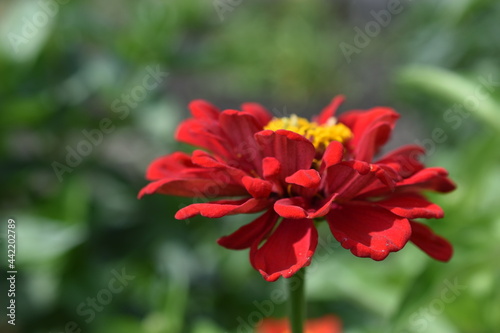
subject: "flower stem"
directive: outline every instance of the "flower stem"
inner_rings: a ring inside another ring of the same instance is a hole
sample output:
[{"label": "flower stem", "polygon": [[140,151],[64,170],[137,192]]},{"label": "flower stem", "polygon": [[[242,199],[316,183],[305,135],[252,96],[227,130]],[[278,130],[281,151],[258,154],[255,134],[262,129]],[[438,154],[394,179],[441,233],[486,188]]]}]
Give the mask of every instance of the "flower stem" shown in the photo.
[{"label": "flower stem", "polygon": [[288,283],[289,293],[289,320],[292,333],[304,333],[304,323],[306,314],[305,291],[305,268],[302,268],[294,277],[290,278]]}]

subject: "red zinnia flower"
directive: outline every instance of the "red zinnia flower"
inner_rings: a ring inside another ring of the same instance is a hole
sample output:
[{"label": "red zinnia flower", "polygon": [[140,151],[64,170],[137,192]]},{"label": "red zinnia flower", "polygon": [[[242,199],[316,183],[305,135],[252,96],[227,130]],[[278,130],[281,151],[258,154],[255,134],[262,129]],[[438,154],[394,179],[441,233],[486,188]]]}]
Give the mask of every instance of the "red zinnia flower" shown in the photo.
[{"label": "red zinnia flower", "polygon": [[[305,333],[341,333],[341,324],[340,320],[335,317],[331,315],[316,319],[308,320],[305,325]],[[266,319],[259,324],[256,333],[287,333],[291,332],[289,325],[289,321],[285,319]]]},{"label": "red zinnia flower", "polygon": [[178,151],[151,162],[146,177],[152,182],[142,189],[139,196],[155,193],[191,197],[241,197],[237,199],[193,204],[179,210],[174,217],[178,219],[186,219],[196,215],[214,218],[235,214],[263,212],[261,216],[230,235],[218,239],[219,244],[230,249],[250,249],[250,263],[270,282],[282,277],[289,278],[302,267],[309,265],[319,240],[313,219],[325,218],[335,238],[356,256],[382,260],[391,252],[399,251],[410,240],[433,258],[447,262],[452,256],[452,247],[446,240],[436,235],[425,225],[411,220],[417,218],[442,218],[444,213],[440,207],[428,201],[420,192],[427,190],[450,192],[456,187],[447,177],[447,170],[438,167],[426,168],[417,159],[424,154],[424,149],[415,145],[404,146],[374,161],[374,157],[380,148],[388,139],[399,115],[390,108],[378,107],[365,111],[349,111],[341,115],[338,120],[334,116],[337,108],[343,100],[341,96],[333,99],[332,103],[312,122],[294,115],[288,118],[273,118],[261,105],[250,103],[242,105],[242,111],[230,110],[221,111],[209,103],[199,100],[191,102],[189,107],[193,116],[179,126],[176,135],[177,140],[203,148],[189,155]]}]

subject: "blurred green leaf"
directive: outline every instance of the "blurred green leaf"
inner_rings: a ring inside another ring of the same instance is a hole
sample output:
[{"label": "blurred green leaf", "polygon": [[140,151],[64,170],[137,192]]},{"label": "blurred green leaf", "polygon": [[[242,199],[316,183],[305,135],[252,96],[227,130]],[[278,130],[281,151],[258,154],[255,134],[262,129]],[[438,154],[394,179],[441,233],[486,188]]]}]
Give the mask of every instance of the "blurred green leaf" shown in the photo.
[{"label": "blurred green leaf", "polygon": [[[470,111],[472,115],[497,131],[500,131],[500,105],[490,96],[494,91],[499,92],[500,83],[497,78],[491,76],[487,77],[479,77],[477,81],[470,80],[448,70],[433,67],[417,66],[411,66],[402,69],[398,75],[398,79],[400,83],[419,89],[428,93],[429,95],[445,99],[452,103],[457,103],[463,106]],[[467,103],[469,100],[474,101],[476,105],[471,107]],[[483,89],[481,93],[477,92],[479,88]]]},{"label": "blurred green leaf", "polygon": [[194,327],[192,331],[194,333],[223,333],[224,331],[212,322],[213,321],[207,320],[198,320],[194,325]]},{"label": "blurred green leaf", "polygon": [[37,96],[26,96],[22,98],[3,101],[3,105],[1,106],[0,119],[1,126],[4,128],[9,128],[25,126],[36,126],[46,120],[53,114],[54,110],[51,105],[51,100],[45,95],[41,94]]},{"label": "blurred green leaf", "polygon": [[16,215],[16,226],[18,241],[18,255],[17,260],[23,264],[29,264],[42,263],[56,258],[64,254],[76,246],[80,244],[86,239],[87,235],[85,228],[82,224],[68,226],[61,222],[29,215],[22,215]]},{"label": "blurred green leaf", "polygon": [[24,1],[12,1],[7,4],[7,9],[0,16],[0,52],[15,62],[25,62],[33,59],[37,57],[46,43],[55,25],[55,19],[60,6],[54,1],[55,9],[48,9],[47,2],[30,0]]},{"label": "blurred green leaf", "polygon": [[111,332],[130,333],[135,333],[144,332],[139,322],[132,317],[127,317],[124,316],[120,317],[110,317],[104,322],[96,329],[93,331],[96,333],[107,333]]}]

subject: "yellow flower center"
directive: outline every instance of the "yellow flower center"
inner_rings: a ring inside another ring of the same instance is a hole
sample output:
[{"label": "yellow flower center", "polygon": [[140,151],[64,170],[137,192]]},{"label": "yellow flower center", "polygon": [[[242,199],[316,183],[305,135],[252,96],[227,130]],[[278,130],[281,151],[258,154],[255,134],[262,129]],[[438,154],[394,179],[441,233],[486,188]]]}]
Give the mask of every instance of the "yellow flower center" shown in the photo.
[{"label": "yellow flower center", "polygon": [[309,122],[307,119],[299,117],[294,114],[289,117],[277,118],[273,118],[263,129],[275,131],[281,129],[288,130],[299,134],[305,137],[311,141],[317,150],[323,150],[333,141],[337,141],[343,143],[352,138],[352,133],[350,129],[342,123],[338,123],[334,117],[330,118],[325,124],[321,125],[314,122]]}]

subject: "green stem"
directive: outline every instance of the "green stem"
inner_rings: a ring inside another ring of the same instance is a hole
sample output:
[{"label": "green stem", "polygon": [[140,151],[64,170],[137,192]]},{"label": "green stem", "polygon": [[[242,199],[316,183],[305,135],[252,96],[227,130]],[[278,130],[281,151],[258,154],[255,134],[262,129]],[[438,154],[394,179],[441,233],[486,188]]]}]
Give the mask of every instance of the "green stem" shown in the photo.
[{"label": "green stem", "polygon": [[288,283],[289,293],[289,302],[290,306],[289,311],[289,320],[292,333],[304,333],[304,323],[306,315],[305,290],[305,268],[303,268],[293,277],[289,279],[289,285]]}]

